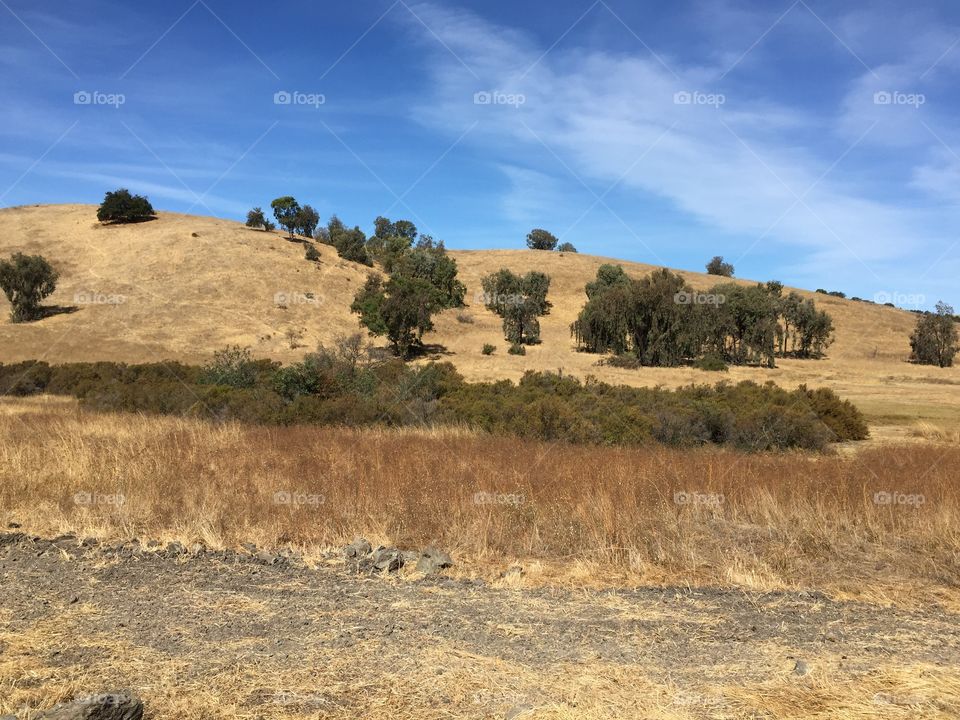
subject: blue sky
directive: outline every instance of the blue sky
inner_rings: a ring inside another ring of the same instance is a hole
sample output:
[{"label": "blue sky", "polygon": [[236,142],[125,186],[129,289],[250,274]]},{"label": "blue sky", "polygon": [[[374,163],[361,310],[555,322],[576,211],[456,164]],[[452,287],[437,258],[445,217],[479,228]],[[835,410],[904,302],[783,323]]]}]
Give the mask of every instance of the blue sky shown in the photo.
[{"label": "blue sky", "polygon": [[955,89],[960,71],[960,8],[942,3],[699,0],[641,4],[622,0],[471,2],[390,0],[338,3],[189,0],[148,3],[0,1],[0,90],[0,205],[99,201],[105,191],[122,185],[148,196],[159,209],[241,219],[247,209],[285,193],[370,232],[375,216],[406,217],[453,248],[522,247],[527,230],[543,226],[588,253],[698,270],[716,253],[735,263],[738,275],[928,307],[941,297],[959,307],[960,100]]}]

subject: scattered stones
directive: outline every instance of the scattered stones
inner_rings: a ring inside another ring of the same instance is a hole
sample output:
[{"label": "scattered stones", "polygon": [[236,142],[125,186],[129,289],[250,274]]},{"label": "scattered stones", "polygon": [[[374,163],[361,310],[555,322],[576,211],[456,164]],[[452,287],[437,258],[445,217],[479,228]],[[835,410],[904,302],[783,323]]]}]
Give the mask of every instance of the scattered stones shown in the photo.
[{"label": "scattered stones", "polygon": [[344,548],[344,554],[347,558],[359,560],[369,555],[372,550],[372,546],[369,541],[364,538],[358,538]]},{"label": "scattered stones", "polygon": [[404,564],[404,558],[402,553],[394,548],[387,548],[382,546],[372,553],[364,564],[368,566],[373,572],[397,572]]},{"label": "scattered stones", "polygon": [[438,573],[443,570],[453,566],[453,562],[450,555],[432,546],[428,546],[421,554],[416,566],[416,571],[429,575]]},{"label": "scattered stones", "polygon": [[166,548],[166,553],[171,556],[175,557],[186,554],[186,549],[180,541],[175,541],[168,544]]},{"label": "scattered stones", "polygon": [[95,695],[58,705],[49,710],[34,714],[35,720],[141,720],[143,716],[143,705],[141,700],[125,692],[113,692]]},{"label": "scattered stones", "polygon": [[255,556],[257,561],[263,564],[270,565],[275,565],[279,561],[278,557],[264,550],[260,550],[262,551],[257,552]]}]

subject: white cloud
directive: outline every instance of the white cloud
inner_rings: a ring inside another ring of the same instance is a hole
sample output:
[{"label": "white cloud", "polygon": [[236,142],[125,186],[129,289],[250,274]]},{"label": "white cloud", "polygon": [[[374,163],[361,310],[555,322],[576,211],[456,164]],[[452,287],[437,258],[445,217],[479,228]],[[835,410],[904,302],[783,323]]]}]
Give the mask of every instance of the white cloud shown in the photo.
[{"label": "white cloud", "polygon": [[[796,139],[812,132],[822,134],[823,119],[807,118],[803,112],[728,90],[722,104],[676,104],[676,92],[715,94],[720,68],[664,66],[642,48],[632,57],[559,46],[547,54],[528,37],[465,13],[422,4],[414,9],[433,32],[424,35],[424,43],[433,43],[436,53],[429,66],[435,94],[429,108],[418,117],[423,123],[452,132],[477,119],[481,123],[471,136],[485,140],[495,162],[514,155],[539,171],[573,177],[599,192],[616,180],[642,197],[660,197],[709,227],[743,237],[745,247],[755,240],[802,248],[815,262],[856,267],[858,274],[871,273],[883,263],[916,251],[932,237],[920,212],[871,198],[868,192],[842,180],[844,156],[869,131],[872,123],[851,116],[833,139],[834,155],[807,149]],[[523,105],[474,104],[474,92],[495,90],[525,96]],[[446,45],[472,72],[450,57]],[[860,95],[871,87],[854,88]],[[585,189],[585,203],[593,199]]]}]

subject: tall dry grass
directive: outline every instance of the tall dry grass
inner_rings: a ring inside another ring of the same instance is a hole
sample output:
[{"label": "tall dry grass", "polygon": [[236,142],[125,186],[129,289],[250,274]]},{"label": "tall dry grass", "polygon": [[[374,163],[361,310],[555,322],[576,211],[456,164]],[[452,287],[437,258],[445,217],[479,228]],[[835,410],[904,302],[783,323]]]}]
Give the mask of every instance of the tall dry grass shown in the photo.
[{"label": "tall dry grass", "polygon": [[[710,583],[761,588],[815,587],[882,600],[936,596],[954,605],[960,585],[960,447],[929,444],[876,448],[841,456],[802,454],[743,454],[724,450],[617,449],[536,443],[451,431],[345,430],[313,427],[269,428],[210,424],[203,421],[86,412],[65,399],[35,398],[0,403],[0,521],[17,521],[36,533],[74,532],[109,538],[151,538],[232,546],[248,541],[271,547],[288,543],[310,549],[340,544],[361,533],[376,541],[414,548],[435,542],[456,554],[462,571],[501,568],[510,561],[537,562],[551,573],[590,582]],[[879,493],[895,494],[895,503],[878,505]]]}]

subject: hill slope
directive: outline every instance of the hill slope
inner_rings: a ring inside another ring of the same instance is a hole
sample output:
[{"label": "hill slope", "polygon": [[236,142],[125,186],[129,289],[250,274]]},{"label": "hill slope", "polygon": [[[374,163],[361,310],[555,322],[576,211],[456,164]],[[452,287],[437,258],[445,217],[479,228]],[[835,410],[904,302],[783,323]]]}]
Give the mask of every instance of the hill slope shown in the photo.
[{"label": "hill slope", "polygon": [[[306,261],[302,243],[286,240],[281,233],[254,231],[232,221],[162,212],[156,221],[126,226],[102,226],[96,221],[94,205],[13,207],[0,211],[0,257],[18,251],[43,254],[57,266],[62,276],[56,293],[45,303],[69,310],[30,324],[11,325],[6,301],[0,297],[0,363],[38,357],[53,362],[107,359],[136,363],[171,359],[204,363],[213,351],[229,344],[249,345],[257,355],[290,363],[321,342],[359,329],[348,305],[370,269],[340,259],[331,247],[319,245],[320,263]],[[960,427],[960,368],[946,370],[908,365],[909,336],[916,319],[905,311],[800,291],[832,314],[837,329],[836,340],[823,361],[780,360],[778,369],[734,368],[727,374],[706,373],[689,368],[626,370],[596,366],[597,356],[576,352],[568,329],[585,301],[583,286],[608,259],[584,255],[514,250],[452,251],[467,289],[467,309],[443,312],[427,341],[442,347],[437,356],[452,361],[468,379],[518,378],[525,369],[548,369],[635,385],[674,385],[730,379],[771,380],[788,387],[804,382],[814,386],[827,385],[858,403],[876,423],[898,427],[900,436],[919,419],[952,428]],[[501,267],[523,272],[536,268],[550,275],[552,312],[541,320],[543,344],[529,348],[525,358],[507,355],[498,317],[484,309],[477,296],[482,276]],[[718,279],[701,273],[680,272],[695,289],[706,289]],[[655,266],[618,261],[633,277],[649,273]],[[493,357],[480,354],[484,342],[499,347]]]}]

